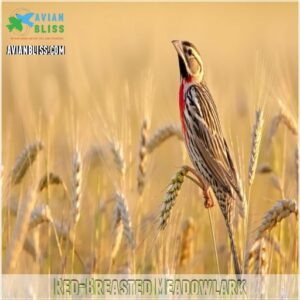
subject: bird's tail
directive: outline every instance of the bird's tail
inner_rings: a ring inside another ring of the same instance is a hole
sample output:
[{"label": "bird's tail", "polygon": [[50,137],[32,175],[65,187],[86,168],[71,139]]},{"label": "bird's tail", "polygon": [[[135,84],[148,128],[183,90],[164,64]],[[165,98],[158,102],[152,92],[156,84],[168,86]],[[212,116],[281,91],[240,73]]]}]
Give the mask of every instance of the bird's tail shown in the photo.
[{"label": "bird's tail", "polygon": [[230,220],[225,220],[226,222],[226,226],[227,226],[230,243],[231,250],[233,259],[234,267],[235,272],[237,275],[242,274],[242,271],[240,262],[237,251],[236,246],[234,239],[233,229],[232,224],[228,221]]}]

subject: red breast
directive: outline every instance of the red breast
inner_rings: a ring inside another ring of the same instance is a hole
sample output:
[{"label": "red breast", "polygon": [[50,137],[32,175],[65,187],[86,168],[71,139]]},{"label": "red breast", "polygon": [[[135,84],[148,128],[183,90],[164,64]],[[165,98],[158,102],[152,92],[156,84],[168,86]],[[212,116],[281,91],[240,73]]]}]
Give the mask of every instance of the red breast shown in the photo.
[{"label": "red breast", "polygon": [[185,105],[184,92],[184,83],[183,80],[180,86],[179,93],[179,104],[180,112],[180,116],[182,127],[182,129],[185,136],[186,131],[186,127],[184,119],[184,109]]},{"label": "red breast", "polygon": [[179,91],[179,100],[180,116],[182,127],[182,129],[185,137],[186,134],[186,126],[184,118],[185,99],[184,96],[185,85],[191,82],[192,80],[193,79],[189,76],[186,80],[182,80],[181,83]]}]

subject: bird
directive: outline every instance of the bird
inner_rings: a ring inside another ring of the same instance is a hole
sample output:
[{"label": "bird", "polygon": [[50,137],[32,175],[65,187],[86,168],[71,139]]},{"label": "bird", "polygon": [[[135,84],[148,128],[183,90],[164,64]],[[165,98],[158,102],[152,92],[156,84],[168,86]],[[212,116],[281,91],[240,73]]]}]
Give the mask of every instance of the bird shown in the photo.
[{"label": "bird", "polygon": [[196,175],[202,187],[206,201],[206,207],[213,207],[213,199],[216,198],[224,218],[228,233],[233,261],[235,274],[239,274],[243,273],[241,267],[234,238],[233,223],[233,215],[236,202],[239,202],[237,207],[243,207],[243,196],[238,178],[239,178],[229,148],[225,139],[219,118],[216,105],[204,79],[204,72],[203,63],[199,52],[195,46],[189,41],[184,41],[174,40],[172,42],[176,50],[178,57],[180,76],[181,81],[179,91],[179,107],[181,123],[185,144],[194,168],[189,169]]}]

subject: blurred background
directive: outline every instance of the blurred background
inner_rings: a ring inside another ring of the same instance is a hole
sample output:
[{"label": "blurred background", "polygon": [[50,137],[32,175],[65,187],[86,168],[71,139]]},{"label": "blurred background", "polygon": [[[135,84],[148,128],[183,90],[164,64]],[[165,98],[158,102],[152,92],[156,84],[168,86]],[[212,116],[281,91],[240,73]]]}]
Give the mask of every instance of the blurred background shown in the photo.
[{"label": "blurred background", "polygon": [[[275,174],[258,175],[252,188],[250,216],[252,234],[259,224],[263,213],[282,197],[296,198],[296,178],[295,155],[298,139],[282,126],[271,145],[267,138],[272,119],[279,111],[279,99],[297,121],[298,74],[298,3],[78,3],[23,3],[21,7],[33,12],[63,12],[65,30],[59,43],[66,46],[66,56],[5,56],[7,44],[54,44],[56,40],[15,40],[5,27],[2,32],[2,83],[3,139],[2,154],[4,166],[4,177],[8,175],[18,155],[25,146],[37,140],[43,141],[45,148],[30,172],[18,187],[8,187],[3,202],[4,208],[11,197],[22,199],[28,188],[33,186],[47,170],[59,174],[69,188],[72,168],[72,153],[78,146],[84,158],[83,169],[82,212],[75,245],[83,260],[83,265],[77,262],[74,268],[77,273],[91,270],[102,273],[108,272],[108,259],[111,249],[111,220],[114,205],[105,202],[115,190],[122,190],[127,200],[138,245],[134,272],[159,272],[217,273],[208,215],[198,190],[192,182],[186,182],[174,208],[175,214],[168,233],[158,242],[160,254],[154,254],[153,230],[144,230],[143,219],[159,216],[159,207],[170,179],[180,166],[189,162],[183,143],[176,138],[170,139],[148,157],[145,188],[142,198],[136,191],[136,184],[140,129],[145,117],[150,123],[149,136],[166,123],[179,124],[178,95],[180,81],[177,57],[171,41],[177,39],[190,41],[199,49],[204,63],[205,79],[217,105],[224,132],[232,149],[242,179],[246,186],[252,127],[256,109],[263,108],[265,113],[265,124],[259,164],[269,164]],[[40,248],[45,255],[43,262],[38,262],[25,251],[21,252],[18,273],[44,272],[59,273],[62,267],[57,261],[58,254],[53,234],[45,224],[37,229],[40,233]],[[194,255],[187,266],[179,271],[174,263],[177,255],[172,243],[181,232],[181,224],[187,218],[192,218],[195,226],[193,241]],[[283,251],[288,251],[285,263],[281,265],[275,259],[269,270],[276,272],[297,272],[297,260],[288,266],[288,259],[295,256],[297,237],[285,237],[281,232],[293,230],[294,221],[289,221],[276,233],[284,240]],[[65,220],[70,204],[61,189],[55,185],[37,201],[48,203],[56,219]],[[223,219],[216,205],[212,211],[219,258],[230,258]],[[124,156],[126,171],[122,181],[112,169],[113,162],[106,159],[107,145],[110,141],[116,143]],[[10,239],[14,221],[7,212],[3,212],[3,257]],[[2,18],[6,21],[13,11],[20,8],[20,4],[2,3]],[[116,272],[128,264],[120,256],[110,272]],[[221,274],[232,271],[227,259],[220,259]],[[105,152],[99,162],[94,149]]]}]

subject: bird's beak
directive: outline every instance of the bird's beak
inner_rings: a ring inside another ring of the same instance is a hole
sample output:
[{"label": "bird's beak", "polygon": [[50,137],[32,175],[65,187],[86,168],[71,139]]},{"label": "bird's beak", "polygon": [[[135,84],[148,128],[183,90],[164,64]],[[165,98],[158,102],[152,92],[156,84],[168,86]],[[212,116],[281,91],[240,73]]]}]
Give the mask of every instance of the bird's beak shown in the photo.
[{"label": "bird's beak", "polygon": [[172,43],[174,46],[179,56],[184,60],[185,60],[183,49],[182,44],[182,42],[178,40],[173,40]]}]

